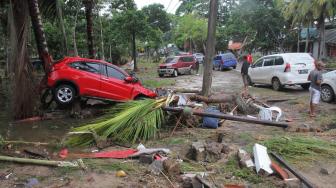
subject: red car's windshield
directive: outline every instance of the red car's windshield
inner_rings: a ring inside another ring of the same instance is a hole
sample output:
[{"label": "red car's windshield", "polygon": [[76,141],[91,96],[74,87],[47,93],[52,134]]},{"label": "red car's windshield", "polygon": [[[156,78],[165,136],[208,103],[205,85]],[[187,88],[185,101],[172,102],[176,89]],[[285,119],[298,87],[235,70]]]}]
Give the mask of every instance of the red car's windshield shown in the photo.
[{"label": "red car's windshield", "polygon": [[170,57],[165,60],[165,64],[172,63],[177,63],[179,58],[180,57]]}]

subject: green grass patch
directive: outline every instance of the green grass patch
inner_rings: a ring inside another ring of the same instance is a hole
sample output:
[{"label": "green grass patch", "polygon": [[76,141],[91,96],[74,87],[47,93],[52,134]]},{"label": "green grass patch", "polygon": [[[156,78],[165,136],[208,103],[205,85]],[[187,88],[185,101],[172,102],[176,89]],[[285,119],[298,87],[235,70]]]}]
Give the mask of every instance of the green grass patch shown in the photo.
[{"label": "green grass patch", "polygon": [[182,162],[181,164],[181,168],[182,172],[201,172],[205,171],[205,169],[202,165],[195,162]]},{"label": "green grass patch", "polygon": [[114,162],[104,160],[92,159],[85,159],[84,162],[89,168],[94,169],[106,171],[115,171],[122,170],[128,173],[138,171],[141,167],[139,163],[137,162],[128,161],[126,162],[112,161]]},{"label": "green grass patch", "polygon": [[264,141],[262,144],[266,146],[269,152],[273,151],[277,153],[284,158],[292,163],[296,163],[296,164],[321,160],[322,158],[327,159],[336,159],[336,142],[326,141],[312,137],[292,136],[290,137],[275,137],[271,139]]},{"label": "green grass patch", "polygon": [[229,160],[224,167],[224,169],[223,169],[225,173],[230,173],[234,176],[238,177],[247,181],[254,184],[258,184],[263,182],[263,177],[258,176],[254,170],[247,168],[240,168],[238,162],[236,158],[233,157],[229,159]]},{"label": "green grass patch", "polygon": [[147,79],[143,81],[142,80],[142,84],[146,87],[151,88],[158,88],[162,87],[171,86],[175,85],[176,81],[172,79],[168,79],[162,78],[159,79],[157,78],[153,79]]}]

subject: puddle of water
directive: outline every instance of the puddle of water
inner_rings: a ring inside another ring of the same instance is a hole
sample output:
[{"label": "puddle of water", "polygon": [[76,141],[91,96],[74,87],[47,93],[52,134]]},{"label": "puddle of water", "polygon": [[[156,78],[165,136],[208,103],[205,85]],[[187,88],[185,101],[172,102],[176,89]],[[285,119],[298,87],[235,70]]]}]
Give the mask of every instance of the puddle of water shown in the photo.
[{"label": "puddle of water", "polygon": [[79,120],[71,118],[51,120],[38,121],[32,122],[16,123],[12,122],[10,114],[9,101],[8,93],[6,93],[7,89],[4,87],[3,83],[0,87],[0,134],[4,139],[9,140],[19,140],[35,142],[49,142],[62,139],[63,136],[68,132],[71,127],[77,126],[83,124],[86,120]]}]

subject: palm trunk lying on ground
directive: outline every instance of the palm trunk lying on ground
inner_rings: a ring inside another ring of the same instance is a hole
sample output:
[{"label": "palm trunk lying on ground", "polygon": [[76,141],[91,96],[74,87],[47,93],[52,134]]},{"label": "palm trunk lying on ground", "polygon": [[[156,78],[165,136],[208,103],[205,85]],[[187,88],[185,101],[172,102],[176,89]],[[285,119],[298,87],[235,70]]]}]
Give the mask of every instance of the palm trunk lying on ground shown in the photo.
[{"label": "palm trunk lying on ground", "polygon": [[21,163],[31,164],[42,165],[60,167],[82,167],[82,161],[75,162],[61,161],[42,160],[37,159],[33,159],[21,158],[4,156],[0,156],[0,161],[14,162]]}]

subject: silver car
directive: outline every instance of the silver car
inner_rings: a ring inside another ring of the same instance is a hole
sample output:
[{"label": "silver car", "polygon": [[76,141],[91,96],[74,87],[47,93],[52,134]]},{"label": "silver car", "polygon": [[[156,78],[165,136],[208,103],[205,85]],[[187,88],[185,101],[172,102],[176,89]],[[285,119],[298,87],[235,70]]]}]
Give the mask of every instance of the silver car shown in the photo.
[{"label": "silver car", "polygon": [[321,85],[321,97],[322,101],[327,102],[333,102],[331,101],[335,100],[336,86],[336,70],[335,70],[323,74],[323,81]]},{"label": "silver car", "polygon": [[204,60],[205,56],[201,53],[194,53],[193,55],[197,61],[201,64],[205,61]]}]

